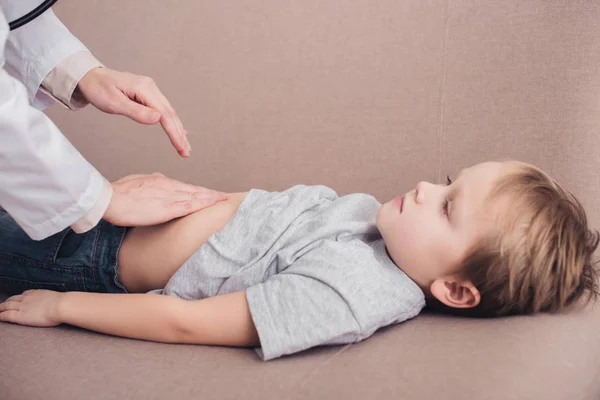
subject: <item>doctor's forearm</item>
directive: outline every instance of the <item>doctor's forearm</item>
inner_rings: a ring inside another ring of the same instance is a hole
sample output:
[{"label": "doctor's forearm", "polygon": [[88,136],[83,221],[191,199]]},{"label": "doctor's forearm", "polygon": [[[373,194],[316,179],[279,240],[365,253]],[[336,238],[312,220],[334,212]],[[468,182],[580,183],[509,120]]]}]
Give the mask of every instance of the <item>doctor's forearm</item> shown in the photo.
[{"label": "doctor's forearm", "polygon": [[104,333],[119,336],[160,342],[173,343],[177,342],[179,335],[177,327],[179,306],[184,300],[169,296],[145,294],[108,294],[77,292],[69,292],[64,294],[58,307],[58,317],[61,322]]}]

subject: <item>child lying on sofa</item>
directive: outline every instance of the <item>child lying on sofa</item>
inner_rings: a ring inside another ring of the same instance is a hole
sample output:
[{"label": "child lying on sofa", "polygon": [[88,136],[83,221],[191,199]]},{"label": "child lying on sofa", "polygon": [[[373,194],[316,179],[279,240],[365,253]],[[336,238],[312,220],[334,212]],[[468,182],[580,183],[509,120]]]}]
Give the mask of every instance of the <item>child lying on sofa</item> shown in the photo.
[{"label": "child lying on sofa", "polygon": [[449,312],[478,316],[496,316],[557,311],[597,294],[596,272],[590,262],[598,243],[598,234],[589,231],[584,210],[576,199],[535,166],[513,161],[483,163],[463,170],[455,181],[442,186],[420,181],[413,190],[382,205],[365,193],[340,196],[325,186],[296,186],[281,192],[254,191],[230,194],[226,200],[189,216],[158,226],[128,229],[103,223],[82,236],[68,230],[40,242],[31,241],[6,213],[0,216],[0,292],[16,294],[0,305],[0,320],[30,326],[53,326],[64,323],[114,335],[163,342],[256,347],[264,361],[319,345],[357,342],[370,336],[379,328],[415,317],[427,303]]}]

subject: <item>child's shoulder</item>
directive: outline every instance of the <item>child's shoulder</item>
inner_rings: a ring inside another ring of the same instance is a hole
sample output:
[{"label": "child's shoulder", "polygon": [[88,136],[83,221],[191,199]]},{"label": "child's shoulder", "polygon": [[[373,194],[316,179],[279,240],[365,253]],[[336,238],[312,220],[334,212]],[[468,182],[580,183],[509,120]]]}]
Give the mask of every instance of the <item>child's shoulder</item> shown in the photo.
[{"label": "child's shoulder", "polygon": [[373,195],[361,192],[339,193],[334,189],[325,185],[313,185],[297,184],[280,193],[293,194],[300,196],[304,196],[308,197],[315,196],[332,200],[338,200],[343,202],[366,203],[374,203],[381,205]]},{"label": "child's shoulder", "polygon": [[291,195],[307,197],[311,197],[315,196],[325,198],[332,200],[337,199],[339,196],[337,192],[333,189],[327,186],[323,185],[315,185],[297,184],[293,186],[281,192],[281,193]]}]

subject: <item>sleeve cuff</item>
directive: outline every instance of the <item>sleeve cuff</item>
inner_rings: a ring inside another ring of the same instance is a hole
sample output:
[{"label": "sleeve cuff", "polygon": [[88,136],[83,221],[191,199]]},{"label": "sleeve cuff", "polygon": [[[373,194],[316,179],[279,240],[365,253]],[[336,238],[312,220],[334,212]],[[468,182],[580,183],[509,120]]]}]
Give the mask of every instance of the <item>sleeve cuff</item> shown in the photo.
[{"label": "sleeve cuff", "polygon": [[104,180],[104,185],[99,199],[89,212],[71,225],[71,229],[78,234],[87,232],[97,225],[102,218],[107,209],[112,197],[112,185],[106,180]]},{"label": "sleeve cuff", "polygon": [[89,103],[77,88],[79,82],[91,69],[104,66],[88,51],[84,50],[75,53],[66,58],[53,69],[45,78],[42,85],[46,93],[65,106],[69,109],[74,110],[80,109]]}]

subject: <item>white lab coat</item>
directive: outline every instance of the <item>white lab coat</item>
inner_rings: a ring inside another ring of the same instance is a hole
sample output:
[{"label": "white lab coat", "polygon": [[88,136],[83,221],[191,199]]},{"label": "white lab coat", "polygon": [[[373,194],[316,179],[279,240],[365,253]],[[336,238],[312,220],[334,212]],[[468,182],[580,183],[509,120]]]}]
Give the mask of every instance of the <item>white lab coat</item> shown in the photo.
[{"label": "white lab coat", "polygon": [[31,238],[39,240],[65,229],[87,213],[97,202],[102,192],[104,180],[100,173],[82,157],[45,114],[31,105],[42,108],[51,103],[51,98],[38,89],[47,74],[64,59],[78,51],[85,50],[85,46],[68,31],[50,10],[28,24],[10,33],[7,20],[18,18],[39,5],[40,1],[26,0],[0,0],[0,206],[9,213]]}]

